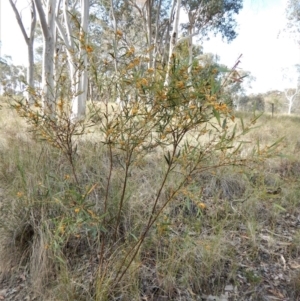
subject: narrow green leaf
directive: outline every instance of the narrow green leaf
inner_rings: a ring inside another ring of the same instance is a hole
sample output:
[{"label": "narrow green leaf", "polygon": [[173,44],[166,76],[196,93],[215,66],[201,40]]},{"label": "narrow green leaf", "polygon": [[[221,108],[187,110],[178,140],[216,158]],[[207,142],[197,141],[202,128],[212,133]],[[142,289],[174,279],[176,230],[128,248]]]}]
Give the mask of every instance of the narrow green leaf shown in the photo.
[{"label": "narrow green leaf", "polygon": [[213,108],[213,114],[217,120],[219,125],[221,125],[220,119],[220,115],[219,111]]},{"label": "narrow green leaf", "polygon": [[271,148],[273,148],[283,141],[284,138],[285,140],[285,137],[283,137],[279,139],[272,144],[273,145],[268,146],[269,150]]},{"label": "narrow green leaf", "polygon": [[242,131],[244,132],[245,130],[244,121],[243,123],[243,118],[240,118],[242,127]]},{"label": "narrow green leaf", "polygon": [[233,129],[232,134],[230,138],[230,140],[233,140],[234,136],[235,137],[237,125],[235,124],[234,128]]},{"label": "narrow green leaf", "polygon": [[166,155],[164,155],[164,157],[168,165],[169,165],[169,163],[168,159]]},{"label": "narrow green leaf", "polygon": [[227,119],[226,117],[223,121],[222,126],[223,129],[225,129],[227,125]]},{"label": "narrow green leaf", "polygon": [[287,210],[281,206],[280,205],[275,203],[276,204],[273,204],[274,207],[280,210],[285,212]]}]

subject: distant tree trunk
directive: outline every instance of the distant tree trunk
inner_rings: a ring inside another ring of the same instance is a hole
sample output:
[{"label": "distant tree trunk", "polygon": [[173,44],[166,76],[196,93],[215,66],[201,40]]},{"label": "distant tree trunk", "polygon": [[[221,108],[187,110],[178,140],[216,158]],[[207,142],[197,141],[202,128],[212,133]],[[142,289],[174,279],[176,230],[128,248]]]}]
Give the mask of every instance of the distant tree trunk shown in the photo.
[{"label": "distant tree trunk", "polygon": [[[168,86],[169,84],[170,69],[171,67],[173,58],[174,50],[177,44],[178,36],[179,20],[180,16],[180,12],[181,0],[177,0],[177,2],[175,16],[174,20],[173,29],[170,39],[169,53],[167,67],[167,71],[165,81],[165,86]],[[176,0],[173,0],[173,5],[174,5]]]},{"label": "distant tree trunk", "polygon": [[[68,6],[68,1],[64,0],[63,11],[64,27],[58,18],[56,18],[56,24],[60,35],[64,42],[67,51],[70,75],[72,91],[71,117],[73,120],[81,118],[85,116],[86,105],[86,101],[88,93],[88,81],[87,66],[88,62],[87,51],[87,35],[89,15],[89,0],[81,0],[81,18],[79,38],[79,45],[77,46],[74,39],[75,35],[74,31],[71,26],[71,21],[69,17]],[[79,47],[79,53],[77,52]]]},{"label": "distant tree trunk", "polygon": [[15,3],[11,0],[9,0],[16,17],[18,23],[24,38],[27,45],[28,54],[27,69],[27,79],[26,77],[28,87],[27,88],[27,100],[30,104],[34,103],[31,95],[34,88],[34,51],[33,47],[34,41],[34,33],[36,25],[36,13],[35,6],[33,0],[31,0],[30,4],[31,14],[31,23],[29,37],[27,34],[23,23],[20,15],[16,7]]},{"label": "distant tree trunk", "polygon": [[154,50],[153,48],[154,54],[152,58],[152,66],[156,72],[156,64],[157,56],[159,49],[158,41],[159,35],[159,22],[161,6],[162,0],[159,0],[159,2],[157,8],[155,25],[155,29],[154,46]]},{"label": "distant tree trunk", "polygon": [[87,67],[88,63],[87,50],[87,35],[89,16],[89,0],[81,0],[81,7],[80,42],[80,47],[79,62],[80,66],[77,74],[78,76],[78,88],[77,90],[79,94],[74,97],[72,104],[72,118],[77,119],[84,118],[86,111],[86,105],[88,85],[88,72]]},{"label": "distant tree trunk", "polygon": [[188,43],[188,47],[189,61],[188,74],[191,74],[192,69],[193,55],[193,40],[192,31],[192,27],[190,27],[188,32],[189,36]]},{"label": "distant tree trunk", "polygon": [[114,35],[114,64],[115,74],[117,75],[118,70],[117,55],[117,49],[118,43],[117,45],[118,40],[117,35],[117,20],[116,18],[114,5],[113,0],[110,0],[110,10],[112,18],[113,23]]},{"label": "distant tree trunk", "polygon": [[288,113],[290,116],[292,109],[295,98],[298,94],[299,92],[299,88],[297,88],[295,92],[296,93],[290,94],[289,95],[289,91],[288,89],[284,91],[286,99],[288,100]]},{"label": "distant tree trunk", "polygon": [[195,16],[193,12],[189,11],[188,14],[189,21],[188,36],[188,46],[189,60],[189,64],[188,73],[190,74],[192,69],[193,55],[193,35],[195,35]]},{"label": "distant tree trunk", "polygon": [[56,30],[55,23],[55,14],[56,0],[47,0],[46,8],[47,16],[45,14],[41,0],[34,0],[36,8],[38,12],[41,26],[43,34],[44,45],[43,49],[42,78],[42,84],[43,90],[42,97],[42,101],[44,112],[51,114],[55,114],[55,94],[54,71],[54,63],[55,37]]},{"label": "distant tree trunk", "polygon": [[151,50],[150,49],[152,45],[152,0],[147,0],[145,4],[146,4],[147,25],[147,40],[149,52],[149,57],[148,68],[152,68],[153,66],[153,51]]}]

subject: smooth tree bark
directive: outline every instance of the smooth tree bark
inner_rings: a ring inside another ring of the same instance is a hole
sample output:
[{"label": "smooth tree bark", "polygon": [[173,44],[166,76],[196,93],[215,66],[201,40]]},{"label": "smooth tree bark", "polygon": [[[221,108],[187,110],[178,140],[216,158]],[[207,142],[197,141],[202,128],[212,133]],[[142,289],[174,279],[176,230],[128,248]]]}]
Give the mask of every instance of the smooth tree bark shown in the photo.
[{"label": "smooth tree bark", "polygon": [[285,87],[295,87],[293,88],[288,88],[284,89],[284,94],[287,101],[288,109],[287,114],[291,114],[295,101],[297,97],[300,93],[300,65],[294,65],[294,66],[282,69],[282,79],[284,83]]},{"label": "smooth tree bark", "polygon": [[29,104],[33,103],[32,93],[34,90],[34,47],[33,49],[34,41],[34,34],[36,26],[36,12],[34,2],[33,0],[30,1],[31,21],[29,33],[28,35],[26,31],[19,12],[16,6],[16,1],[10,0],[9,1],[14,12],[18,23],[25,41],[27,46],[28,55],[27,68],[27,76],[26,78],[28,87],[27,88],[27,97],[26,97]]},{"label": "smooth tree bark", "polygon": [[294,39],[298,44],[300,47],[300,9],[299,0],[288,0],[286,4],[286,11],[287,23],[286,28],[283,30],[286,31],[294,37]]},{"label": "smooth tree bark", "polygon": [[61,21],[56,15],[56,26],[66,48],[68,60],[71,83],[72,98],[71,111],[71,118],[75,120],[83,118],[85,115],[86,102],[88,91],[88,74],[87,69],[88,65],[87,48],[87,36],[89,16],[89,0],[81,0],[81,19],[79,31],[79,40],[73,26],[72,29],[69,11],[69,1],[65,0],[63,2],[63,18]]},{"label": "smooth tree bark", "polygon": [[285,96],[288,102],[288,114],[290,115],[292,111],[293,105],[296,98],[296,97],[299,93],[300,91],[298,86],[296,90],[286,89],[284,91]]},{"label": "smooth tree bark", "polygon": [[[184,31],[189,37],[189,63],[192,64],[193,58],[192,48],[193,46],[193,37],[197,36],[201,38],[205,37],[209,32],[220,33],[223,39],[225,38],[228,42],[234,39],[237,34],[235,30],[236,24],[234,17],[242,8],[243,4],[243,0],[211,0],[207,1],[193,0],[182,0],[182,6],[188,17],[188,22],[182,24]],[[191,70],[191,66],[189,70]]]},{"label": "smooth tree bark", "polygon": [[54,69],[54,56],[56,37],[55,17],[56,5],[56,0],[47,0],[45,11],[41,0],[34,0],[35,5],[38,12],[39,17],[42,30],[43,38],[43,51],[42,74],[42,87],[43,91],[42,96],[42,104],[44,112],[53,115],[55,114],[56,105],[55,101],[55,92]]},{"label": "smooth tree bark", "polygon": [[151,67],[156,71],[157,62],[157,58],[159,50],[158,44],[159,38],[159,28],[160,14],[161,10],[162,0],[159,0],[157,7],[155,23],[155,30],[154,43],[154,47],[153,49],[154,53],[152,57],[152,62]]},{"label": "smooth tree bark", "polygon": [[173,4],[172,7],[174,7],[175,1],[177,2],[176,4],[176,8],[174,20],[173,29],[170,39],[169,53],[168,58],[167,69],[165,81],[165,86],[168,86],[169,84],[170,70],[171,69],[174,52],[174,50],[177,44],[178,36],[179,24],[180,12],[181,4],[181,0],[177,0],[173,0]]},{"label": "smooth tree bark", "polygon": [[[148,48],[149,50],[152,46],[152,8],[153,0],[147,0],[145,4],[146,6],[147,25],[147,40]],[[153,52],[151,49],[149,52],[149,57],[148,68],[152,68],[153,64]]]},{"label": "smooth tree bark", "polygon": [[80,94],[73,100],[72,107],[72,113],[74,118],[82,118],[85,116],[86,108],[86,104],[88,88],[88,69],[87,71],[88,66],[87,45],[88,21],[89,23],[89,0],[81,0],[81,17],[80,40],[80,53],[79,57],[81,61],[80,72],[78,72],[78,80],[79,86],[78,90]]}]

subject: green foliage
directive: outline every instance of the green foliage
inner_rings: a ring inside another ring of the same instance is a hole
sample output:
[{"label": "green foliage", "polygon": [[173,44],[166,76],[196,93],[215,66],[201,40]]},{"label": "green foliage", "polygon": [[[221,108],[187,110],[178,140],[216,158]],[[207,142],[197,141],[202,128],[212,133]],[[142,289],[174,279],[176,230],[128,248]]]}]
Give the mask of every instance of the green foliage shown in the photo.
[{"label": "green foliage", "polygon": [[261,94],[257,94],[259,95],[241,96],[239,99],[239,106],[242,110],[250,112],[257,111],[264,112],[265,110],[265,103],[264,99]]},{"label": "green foliage", "polygon": [[12,64],[11,62],[11,58],[10,57],[6,57],[4,58],[0,58],[0,84],[2,91],[4,95],[15,95],[22,94],[25,88],[25,78],[24,74],[25,72],[25,68],[21,66],[17,66]]},{"label": "green foliage", "polygon": [[[17,165],[22,184],[19,199],[30,216],[34,210],[31,235],[33,241],[37,240],[40,248],[47,246],[47,258],[51,255],[53,267],[59,275],[56,279],[65,284],[68,296],[75,298],[84,293],[73,286],[68,265],[68,257],[75,256],[74,263],[80,255],[75,246],[85,243],[89,250],[98,250],[98,261],[93,286],[93,299],[98,300],[107,300],[120,293],[127,278],[137,271],[149,237],[159,240],[169,237],[171,229],[171,218],[167,210],[183,195],[184,208],[191,212],[196,208],[196,218],[200,219],[207,206],[198,199],[202,196],[195,188],[193,179],[207,172],[225,166],[241,166],[254,159],[241,157],[243,141],[242,136],[250,130],[258,117],[252,118],[249,123],[242,123],[242,129],[238,129],[232,110],[225,103],[223,97],[223,86],[218,79],[218,71],[212,66],[194,65],[190,74],[186,62],[173,55],[169,85],[164,84],[166,70],[162,67],[155,70],[146,67],[146,60],[132,49],[120,55],[119,71],[111,76],[114,59],[103,62],[101,74],[94,70],[94,74],[101,99],[92,103],[86,120],[76,121],[72,120],[68,102],[63,99],[56,100],[57,112],[50,115],[41,110],[40,96],[34,93],[35,106],[31,106],[25,101],[15,100],[13,106],[17,112],[28,124],[36,144],[41,147],[44,165],[40,171],[41,185],[35,177],[36,190],[30,192],[26,176],[29,166]],[[251,154],[260,158],[269,156],[272,148],[259,145],[259,149]],[[146,181],[151,183],[150,194],[140,200],[142,193],[138,188]],[[217,258],[207,264],[209,275],[220,262]],[[54,160],[64,162],[63,167],[47,170]],[[96,140],[95,146],[85,147],[93,134]],[[56,151],[49,158],[45,153],[45,149],[49,150],[53,147]],[[122,100],[121,106],[114,104],[115,95]],[[207,250],[220,244],[212,240]],[[216,227],[215,233],[221,234],[221,227]],[[32,158],[31,165],[41,160]],[[138,212],[138,218],[133,215],[132,210]],[[152,163],[155,167],[155,174],[150,167]],[[221,219],[218,213],[213,220]],[[193,256],[187,249],[191,262]],[[203,251],[203,257],[210,253]],[[226,217],[228,208],[224,211]]]},{"label": "green foliage", "polygon": [[288,30],[295,34],[299,33],[300,29],[300,9],[299,2],[296,0],[289,0],[287,4],[286,15],[287,15],[288,23]]},{"label": "green foliage", "polygon": [[[192,18],[189,20],[191,24],[193,18],[195,32],[200,32],[203,38],[205,36],[212,30],[215,34],[220,33],[222,37],[227,39],[227,41],[231,41],[235,38],[237,34],[235,30],[236,24],[234,19],[234,15],[239,13],[243,6],[243,0],[215,0],[203,1],[200,3],[196,0],[183,0],[182,4],[184,8]],[[187,23],[183,25],[184,30],[188,30],[191,25]]]}]

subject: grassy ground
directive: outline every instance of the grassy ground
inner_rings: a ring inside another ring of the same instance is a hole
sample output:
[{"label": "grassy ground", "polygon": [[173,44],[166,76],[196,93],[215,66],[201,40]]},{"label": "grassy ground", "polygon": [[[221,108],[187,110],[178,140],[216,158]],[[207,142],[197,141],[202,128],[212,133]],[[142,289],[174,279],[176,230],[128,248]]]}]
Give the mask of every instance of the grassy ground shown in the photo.
[{"label": "grassy ground", "polygon": [[[129,175],[119,231],[119,239],[113,240],[115,230],[112,221],[121,194],[124,172],[121,155],[116,154],[113,158],[110,191],[111,197],[107,214],[103,217],[103,206],[106,189],[109,156],[95,134],[82,137],[77,143],[76,163],[81,187],[86,187],[81,196],[74,187],[71,167],[61,152],[45,143],[36,141],[27,130],[27,125],[9,109],[3,108],[0,112],[0,271],[2,275],[0,286],[0,300],[201,300],[300,300],[300,181],[300,140],[299,136],[300,116],[262,116],[256,123],[257,128],[250,132],[246,138],[264,145],[285,137],[276,156],[260,162],[250,162],[244,166],[226,167],[193,174],[188,184],[182,188],[151,229],[124,277],[116,284],[116,276],[126,262],[124,257],[146,225],[152,202],[164,172],[164,166],[156,153],[149,153]],[[165,199],[179,179],[175,172],[161,195]],[[252,150],[246,147],[241,155],[246,156]],[[103,246],[103,236],[107,242]]]}]

